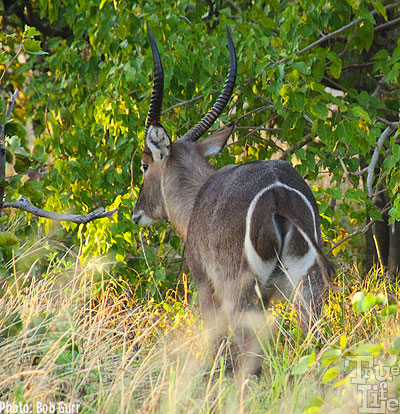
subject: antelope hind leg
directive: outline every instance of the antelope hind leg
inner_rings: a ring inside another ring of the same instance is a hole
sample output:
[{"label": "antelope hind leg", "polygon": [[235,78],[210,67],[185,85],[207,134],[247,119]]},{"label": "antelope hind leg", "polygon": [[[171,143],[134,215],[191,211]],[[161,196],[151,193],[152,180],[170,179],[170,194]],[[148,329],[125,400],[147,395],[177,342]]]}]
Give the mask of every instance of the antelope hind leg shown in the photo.
[{"label": "antelope hind leg", "polygon": [[[260,305],[255,289],[255,278],[253,274],[248,273],[241,277],[242,284],[240,290],[228,289],[225,290],[230,294],[226,296],[223,304],[232,332],[232,357],[234,372],[236,377],[244,378],[250,375],[260,375],[264,354],[260,341],[263,338],[268,334],[268,328],[265,314]],[[243,281],[247,281],[244,285]]]},{"label": "antelope hind leg", "polygon": [[325,284],[322,278],[318,264],[316,262],[309,270],[305,276],[302,279],[297,290],[294,302],[298,317],[300,327],[306,335],[313,327],[316,323],[321,313],[323,301],[323,295],[325,291]]}]

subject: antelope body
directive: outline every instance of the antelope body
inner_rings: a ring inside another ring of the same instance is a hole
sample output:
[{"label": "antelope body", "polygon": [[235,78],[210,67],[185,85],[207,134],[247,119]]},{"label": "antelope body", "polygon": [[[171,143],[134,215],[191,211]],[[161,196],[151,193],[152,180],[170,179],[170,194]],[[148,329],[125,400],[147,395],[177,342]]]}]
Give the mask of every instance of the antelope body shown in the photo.
[{"label": "antelope body", "polygon": [[[144,180],[133,214],[134,222],[146,226],[158,220],[166,219],[173,224],[180,237],[186,244],[187,263],[198,290],[202,315],[216,347],[226,335],[228,324],[232,330],[235,350],[234,367],[246,374],[259,374],[261,367],[261,350],[257,337],[265,324],[262,308],[274,297],[294,298],[302,330],[309,331],[321,309],[322,297],[331,268],[321,249],[322,242],[317,204],[308,185],[290,164],[283,161],[260,161],[239,165],[232,165],[216,170],[205,157],[218,153],[225,145],[233,129],[228,128],[202,140],[198,141],[222,112],[233,91],[236,75],[236,55],[230,34],[227,29],[230,56],[230,68],[222,93],[213,107],[192,130],[173,143],[160,123],[163,89],[163,70],[157,46],[148,26],[148,31],[154,59],[155,81],[145,134],[145,146],[142,158]],[[257,295],[257,284],[262,298]]]}]

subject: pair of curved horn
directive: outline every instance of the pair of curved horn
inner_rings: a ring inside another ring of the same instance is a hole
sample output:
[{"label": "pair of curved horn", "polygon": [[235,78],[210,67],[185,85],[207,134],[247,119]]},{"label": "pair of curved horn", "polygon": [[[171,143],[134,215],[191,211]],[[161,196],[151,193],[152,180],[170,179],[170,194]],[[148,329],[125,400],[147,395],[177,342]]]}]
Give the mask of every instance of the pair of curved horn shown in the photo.
[{"label": "pair of curved horn", "polygon": [[[229,69],[225,83],[222,92],[213,106],[208,113],[204,115],[197,125],[187,132],[180,138],[184,140],[195,141],[201,137],[212,125],[221,114],[228,102],[232,94],[235,84],[237,69],[237,63],[234,45],[228,27],[226,27],[230,57],[230,62]],[[164,74],[160,55],[152,33],[147,22],[147,28],[153,55],[154,67],[154,85],[145,130],[146,137],[148,129],[151,125],[156,125],[160,123],[163,95]]]}]

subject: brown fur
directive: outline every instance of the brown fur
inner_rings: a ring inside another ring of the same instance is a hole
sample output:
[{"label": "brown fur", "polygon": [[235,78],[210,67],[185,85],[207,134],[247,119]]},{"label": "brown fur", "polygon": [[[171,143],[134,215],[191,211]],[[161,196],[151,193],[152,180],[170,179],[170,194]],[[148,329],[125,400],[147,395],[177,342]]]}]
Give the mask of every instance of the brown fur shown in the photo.
[{"label": "brown fur", "polygon": [[[140,211],[153,220],[168,219],[186,245],[187,263],[199,292],[201,312],[216,350],[227,334],[227,326],[231,328],[233,335],[233,370],[237,369],[243,374],[259,374],[263,355],[256,336],[265,330],[265,320],[255,286],[259,284],[265,307],[271,298],[280,295],[289,298],[294,295],[301,328],[307,332],[313,325],[321,309],[323,293],[326,285],[324,275],[329,275],[330,270],[327,259],[322,255],[320,226],[317,205],[310,189],[293,167],[282,161],[254,162],[239,166],[229,166],[216,171],[203,155],[207,146],[222,146],[228,137],[207,138],[208,142],[171,141],[167,135],[161,138],[159,129],[156,134],[149,133],[146,152],[142,158],[149,166],[145,174],[142,190],[134,212],[134,219],[140,223]],[[269,277],[259,275],[244,249],[247,220],[247,213],[253,200],[258,193],[270,185],[272,190],[262,193],[255,205],[250,223],[250,240],[254,256],[260,258],[261,263],[271,266]],[[313,248],[317,259],[303,273],[298,286],[293,286],[286,275],[285,260],[289,267],[309,253]],[[155,153],[149,158],[148,147]],[[150,141],[156,135],[156,145]],[[283,186],[273,187],[278,182]],[[296,189],[302,196],[290,189]]]}]

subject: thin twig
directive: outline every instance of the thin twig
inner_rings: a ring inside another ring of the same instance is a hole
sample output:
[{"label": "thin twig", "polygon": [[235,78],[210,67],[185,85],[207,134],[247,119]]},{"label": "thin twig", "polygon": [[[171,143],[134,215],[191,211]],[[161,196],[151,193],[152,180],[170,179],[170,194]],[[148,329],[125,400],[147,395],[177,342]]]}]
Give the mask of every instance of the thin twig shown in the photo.
[{"label": "thin twig", "polygon": [[354,183],[350,174],[345,164],[344,163],[343,158],[339,155],[338,154],[338,158],[342,168],[347,178],[354,188],[356,189],[358,188],[356,184]]},{"label": "thin twig", "polygon": [[349,174],[356,176],[361,176],[367,172],[368,171],[368,167],[366,167],[360,170],[361,171],[353,172],[349,172]]},{"label": "thin twig", "polygon": [[75,223],[80,224],[85,224],[95,219],[110,217],[115,214],[118,210],[118,208],[109,211],[105,211],[103,207],[98,208],[91,212],[85,215],[75,215],[66,213],[62,213],[52,212],[40,209],[31,204],[30,201],[23,197],[21,197],[15,202],[5,202],[3,208],[15,208],[23,210],[33,214],[37,216],[58,221],[66,221]]},{"label": "thin twig", "polygon": [[11,67],[17,57],[19,56],[23,49],[23,42],[22,42],[17,53],[13,58],[11,61],[4,70],[0,78],[0,85],[1,85],[3,78],[8,69]]},{"label": "thin twig", "polygon": [[[327,41],[357,24],[363,21],[363,18],[359,18],[355,20],[335,31],[329,34],[324,36],[301,50],[294,53],[294,55],[299,56],[305,53],[315,47]],[[278,61],[268,66],[262,70],[259,74],[254,77],[246,79],[244,84],[248,84],[253,81],[262,76],[266,71],[283,63],[285,63],[291,59],[291,55]]]},{"label": "thin twig", "polygon": [[255,97],[261,100],[262,100],[267,103],[274,106],[275,104],[272,100],[265,97],[259,94],[256,94]]},{"label": "thin twig", "polygon": [[257,127],[250,132],[250,133],[239,139],[235,141],[230,144],[228,144],[228,146],[235,145],[239,142],[240,142],[246,139],[252,135],[253,135],[259,131],[262,127],[262,126],[258,127]]},{"label": "thin twig", "polygon": [[[256,134],[258,132],[266,129],[267,128],[263,128],[263,125],[269,122],[271,122],[271,120],[269,120],[269,121],[263,124],[259,127],[255,127],[252,131],[243,137],[227,145],[231,146],[235,145],[240,142],[245,140],[251,136]],[[260,139],[271,146],[272,147],[281,152],[284,152],[283,148],[279,147],[272,139],[266,139],[260,136],[261,137],[257,137]],[[278,131],[277,129],[272,129],[273,132]],[[235,127],[236,130],[239,127]]]},{"label": "thin twig", "polygon": [[304,114],[303,117],[309,124],[311,127],[315,124],[314,123],[308,115]]},{"label": "thin twig", "polygon": [[282,131],[282,128],[270,128],[255,126],[237,126],[236,125],[235,130],[254,130],[270,132],[278,132]]},{"label": "thin twig", "polygon": [[374,32],[385,29],[393,25],[400,24],[400,17],[397,18],[392,20],[378,26],[374,28]]},{"label": "thin twig", "polygon": [[[331,252],[335,249],[340,245],[346,242],[350,239],[356,236],[361,234],[365,234],[376,222],[381,220],[373,219],[363,227],[357,230],[340,240],[331,247],[330,252]],[[390,208],[390,206],[388,206],[383,209],[379,212],[382,214],[386,213]]]},{"label": "thin twig", "polygon": [[395,122],[389,121],[383,118],[379,117],[377,117],[376,120],[383,123],[388,126],[392,127],[394,129],[398,129],[399,127],[399,122]]},{"label": "thin twig", "polygon": [[287,159],[289,155],[291,155],[296,151],[300,149],[306,145],[313,140],[311,133],[310,133],[305,136],[304,137],[302,141],[301,141],[297,144],[288,148],[280,158],[281,160],[285,160]]},{"label": "thin twig", "polygon": [[267,109],[271,107],[271,105],[264,105],[266,106],[259,107],[246,113],[234,120],[235,123],[237,123],[243,119],[251,115],[251,114],[260,112]]},{"label": "thin twig", "polygon": [[[162,111],[162,114],[164,114],[168,112],[177,107],[183,106],[188,104],[193,103],[200,100],[204,99],[204,96],[202,95],[191,99],[184,101],[178,103]],[[210,92],[213,93],[213,92],[214,91]]]},{"label": "thin twig", "polygon": [[354,64],[349,64],[349,65],[342,68],[342,72],[352,69],[363,68],[367,66],[371,66],[374,65],[375,62],[371,61],[370,62],[366,62]]},{"label": "thin twig", "polygon": [[188,23],[188,24],[192,24],[192,22],[185,16],[181,15],[177,16],[182,20]]}]

